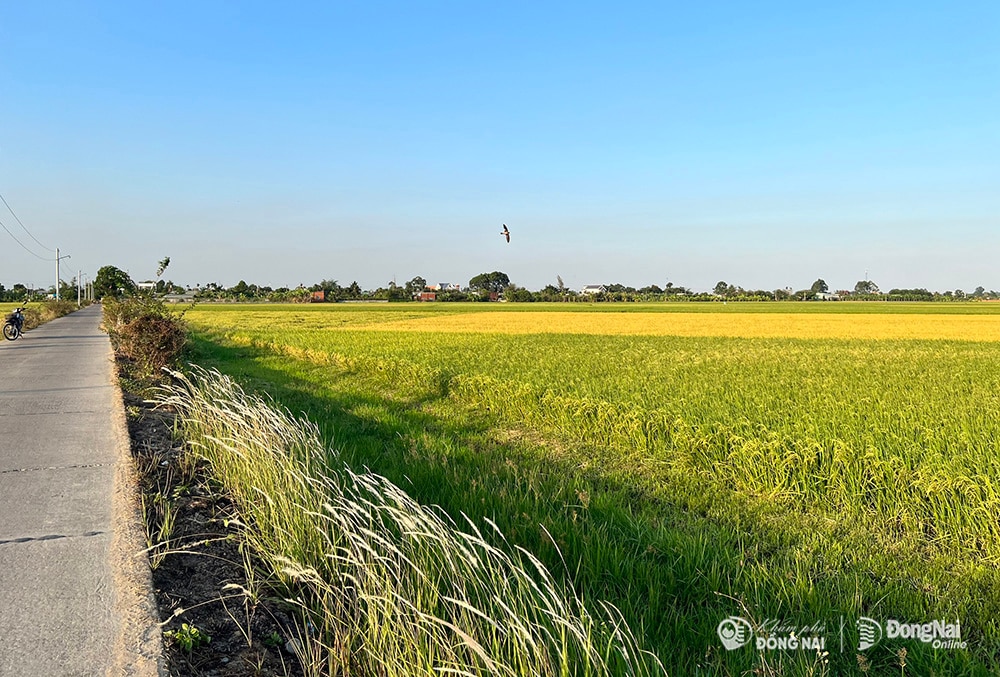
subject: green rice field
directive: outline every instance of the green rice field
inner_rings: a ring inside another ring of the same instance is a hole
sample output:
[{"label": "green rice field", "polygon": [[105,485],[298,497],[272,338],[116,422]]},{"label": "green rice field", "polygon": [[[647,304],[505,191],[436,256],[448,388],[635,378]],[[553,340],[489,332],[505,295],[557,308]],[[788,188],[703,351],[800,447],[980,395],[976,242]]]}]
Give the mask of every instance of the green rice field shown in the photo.
[{"label": "green rice field", "polygon": [[[191,362],[217,369],[312,421],[352,468],[381,474],[422,505],[437,506],[457,522],[493,522],[511,543],[534,555],[588,604],[613,603],[643,646],[657,656],[669,674],[741,675],[858,674],[996,674],[1000,664],[1000,304],[833,303],[681,304],[436,304],[198,305],[184,316],[192,331]],[[883,635],[871,647],[859,647],[861,619],[878,622],[960,624],[960,639],[949,643]],[[747,621],[754,639],[730,651],[718,633],[729,616]],[[824,643],[776,647],[777,638],[807,626]]]}]

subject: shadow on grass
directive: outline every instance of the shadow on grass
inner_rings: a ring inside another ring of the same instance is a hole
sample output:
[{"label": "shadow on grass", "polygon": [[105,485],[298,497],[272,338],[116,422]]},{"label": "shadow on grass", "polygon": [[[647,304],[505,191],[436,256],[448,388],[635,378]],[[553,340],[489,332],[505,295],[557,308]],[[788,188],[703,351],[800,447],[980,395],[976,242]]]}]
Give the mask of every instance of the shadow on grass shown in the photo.
[{"label": "shadow on grass", "polygon": [[[461,524],[463,513],[480,526],[483,518],[493,519],[511,542],[537,555],[553,574],[571,582],[592,607],[598,599],[613,603],[673,674],[802,673],[822,658],[808,652],[725,651],[715,632],[720,621],[733,615],[759,622],[775,617],[799,625],[825,624],[829,665],[835,675],[859,672],[854,618],[868,610],[865,600],[893,600],[885,606],[903,616],[923,620],[922,598],[903,580],[888,580],[849,568],[838,577],[824,577],[797,559],[798,535],[746,513],[728,519],[709,518],[688,500],[692,492],[702,492],[702,506],[727,499],[692,478],[676,478],[677,485],[657,494],[627,481],[627,466],[610,471],[593,456],[611,458],[611,451],[572,449],[485,412],[475,412],[442,395],[438,384],[421,392],[400,392],[370,376],[291,359],[251,347],[221,345],[197,333],[191,338],[189,361],[230,374],[250,392],[267,395],[280,405],[317,423],[326,440],[349,465],[384,475],[422,503],[438,506]],[[990,674],[969,653],[925,651],[911,645],[906,674]],[[865,653],[869,674],[901,673],[896,647],[881,646]],[[996,666],[996,649],[976,654]]]}]

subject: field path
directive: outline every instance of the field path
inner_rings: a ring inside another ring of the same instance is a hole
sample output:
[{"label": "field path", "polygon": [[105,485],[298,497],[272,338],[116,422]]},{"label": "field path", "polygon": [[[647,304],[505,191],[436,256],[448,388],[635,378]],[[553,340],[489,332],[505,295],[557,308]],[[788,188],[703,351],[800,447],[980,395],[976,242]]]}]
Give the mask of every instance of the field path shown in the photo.
[{"label": "field path", "polygon": [[[121,511],[122,499],[116,497],[116,473],[129,464],[120,394],[113,378],[109,337],[100,330],[101,308],[95,305],[27,332],[20,340],[0,344],[0,675],[63,675],[156,674],[141,666],[149,661],[123,657],[123,625],[135,622],[134,614],[148,599],[148,570],[143,581],[142,566],[135,567],[134,512]],[[120,556],[123,546],[130,550],[129,556]]]}]

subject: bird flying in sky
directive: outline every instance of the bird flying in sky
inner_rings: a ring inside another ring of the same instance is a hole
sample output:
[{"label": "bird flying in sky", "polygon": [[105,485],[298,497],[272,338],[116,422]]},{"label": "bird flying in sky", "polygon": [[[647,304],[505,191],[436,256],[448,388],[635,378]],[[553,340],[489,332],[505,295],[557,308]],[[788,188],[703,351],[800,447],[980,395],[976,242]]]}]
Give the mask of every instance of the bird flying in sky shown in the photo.
[{"label": "bird flying in sky", "polygon": [[510,233],[507,226],[503,223],[503,230],[500,234],[505,236],[507,244],[508,243],[510,242]]}]

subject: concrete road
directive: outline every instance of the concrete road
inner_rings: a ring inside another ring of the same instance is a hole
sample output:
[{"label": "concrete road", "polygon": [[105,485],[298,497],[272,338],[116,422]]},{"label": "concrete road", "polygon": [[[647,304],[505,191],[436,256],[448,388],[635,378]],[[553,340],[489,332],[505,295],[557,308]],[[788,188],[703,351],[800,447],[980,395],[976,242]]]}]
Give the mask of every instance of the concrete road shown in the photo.
[{"label": "concrete road", "polygon": [[[120,531],[134,530],[135,512],[116,507],[116,489],[121,495],[120,472],[130,465],[123,430],[120,394],[114,382],[109,338],[99,329],[101,306],[92,306],[34,329],[15,342],[0,341],[0,675],[73,675],[150,674],[136,669],[130,657],[123,658],[122,622],[132,611],[121,607],[146,604],[149,589],[139,565],[138,597],[120,570],[123,560],[134,566],[138,548],[134,532],[123,545]],[[122,546],[132,550],[126,556],[118,551]]]}]

